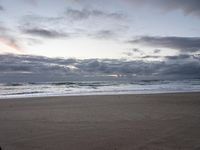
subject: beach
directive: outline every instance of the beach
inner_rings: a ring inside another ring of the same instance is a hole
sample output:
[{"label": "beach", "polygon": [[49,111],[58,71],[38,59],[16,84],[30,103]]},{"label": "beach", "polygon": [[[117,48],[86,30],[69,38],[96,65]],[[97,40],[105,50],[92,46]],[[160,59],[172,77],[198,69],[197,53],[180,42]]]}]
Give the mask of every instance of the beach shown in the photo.
[{"label": "beach", "polygon": [[24,98],[0,99],[0,147],[4,150],[196,150],[200,149],[200,93],[196,92],[194,93],[143,94],[121,95],[114,95],[68,96],[46,97]]}]

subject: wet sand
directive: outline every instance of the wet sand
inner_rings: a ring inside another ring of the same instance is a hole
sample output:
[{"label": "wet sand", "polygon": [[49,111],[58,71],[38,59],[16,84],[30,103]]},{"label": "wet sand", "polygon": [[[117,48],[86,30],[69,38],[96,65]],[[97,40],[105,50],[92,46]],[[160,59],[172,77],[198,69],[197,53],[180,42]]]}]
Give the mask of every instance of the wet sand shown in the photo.
[{"label": "wet sand", "polygon": [[95,96],[54,97],[32,98],[27,98],[0,100],[0,145],[3,150],[200,150],[200,93],[180,93],[178,94],[160,94],[138,95]]}]

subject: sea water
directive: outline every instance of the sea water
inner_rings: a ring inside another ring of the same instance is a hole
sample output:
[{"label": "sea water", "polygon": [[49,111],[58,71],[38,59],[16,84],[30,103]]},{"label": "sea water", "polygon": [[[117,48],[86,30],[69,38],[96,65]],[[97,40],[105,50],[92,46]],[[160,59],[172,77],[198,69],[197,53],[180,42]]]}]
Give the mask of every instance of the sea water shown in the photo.
[{"label": "sea water", "polygon": [[51,82],[41,83],[43,82],[37,83],[0,83],[0,98],[8,98],[29,97],[33,97],[54,96],[60,96],[83,95],[102,95],[125,94],[141,94],[162,93],[166,93],[189,92],[200,92],[200,80],[192,80],[170,81],[157,81],[137,81],[133,82],[123,81],[84,81],[62,82]]}]

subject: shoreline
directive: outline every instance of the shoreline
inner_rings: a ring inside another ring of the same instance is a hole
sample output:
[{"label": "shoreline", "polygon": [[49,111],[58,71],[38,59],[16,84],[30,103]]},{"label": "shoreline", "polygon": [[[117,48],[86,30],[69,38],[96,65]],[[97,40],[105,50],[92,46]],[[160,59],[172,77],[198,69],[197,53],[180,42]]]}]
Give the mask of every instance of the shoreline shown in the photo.
[{"label": "shoreline", "polygon": [[155,95],[172,94],[194,94],[192,93],[196,94],[200,93],[200,91],[186,91],[188,92],[183,91],[177,92],[178,91],[173,92],[172,91],[168,92],[157,92],[153,93],[155,92],[147,93],[119,93],[115,94],[111,93],[110,95],[109,93],[103,94],[105,93],[101,94],[96,94],[98,93],[92,94],[81,94],[83,95],[79,94],[80,95],[76,94],[56,95],[48,95],[40,96],[42,95],[34,96],[36,95],[32,96],[19,96],[13,97],[15,96],[11,97],[0,97],[0,102],[1,100],[5,100],[22,99],[30,99],[45,98],[49,98],[66,97],[81,97],[98,96],[117,96],[134,95]]}]

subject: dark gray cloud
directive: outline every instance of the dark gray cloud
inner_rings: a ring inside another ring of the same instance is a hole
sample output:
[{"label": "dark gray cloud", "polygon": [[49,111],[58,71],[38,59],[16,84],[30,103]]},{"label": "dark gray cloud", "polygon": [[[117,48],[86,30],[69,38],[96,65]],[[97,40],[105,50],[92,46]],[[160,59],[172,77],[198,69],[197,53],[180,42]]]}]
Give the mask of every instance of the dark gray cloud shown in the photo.
[{"label": "dark gray cloud", "polygon": [[177,1],[173,0],[169,0],[167,1],[165,0],[160,0],[162,1],[157,3],[161,5],[165,8],[165,9],[169,11],[172,10],[177,10],[181,9],[184,13],[188,15],[189,14],[196,15],[200,16],[200,1],[198,0],[175,0]]},{"label": "dark gray cloud", "polygon": [[179,60],[183,59],[181,60],[189,59],[195,55],[183,54],[179,54],[181,55],[173,56],[165,56],[166,59],[176,60],[180,59]]},{"label": "dark gray cloud", "polygon": [[154,9],[160,9],[164,11],[169,11],[180,10],[186,15],[193,15],[200,16],[200,1],[198,0],[150,0],[152,1],[146,0],[125,0],[127,1],[131,3],[135,6],[141,5],[146,6],[154,6]]},{"label": "dark gray cloud", "polygon": [[[147,79],[145,80],[158,79],[171,79],[175,80],[177,79],[200,78],[200,64],[199,60],[194,58],[191,56],[184,56],[170,57],[163,61],[143,61],[139,60],[131,61],[111,59],[88,59],[82,60],[74,59],[52,58],[43,57],[39,56],[17,55],[0,55],[0,82],[39,82],[59,81],[82,80],[111,80],[109,79],[118,80],[140,80]],[[121,76],[116,78],[108,76],[113,74]],[[186,60],[187,57],[190,57],[189,60]],[[179,61],[179,59],[184,60],[186,61]],[[175,60],[177,61],[171,61],[172,59]]]},{"label": "dark gray cloud", "polygon": [[65,13],[66,16],[74,20],[78,20],[87,19],[91,17],[100,17],[114,19],[123,19],[124,17],[125,16],[119,13],[114,12],[112,13],[106,12],[99,10],[94,10],[82,9],[80,10],[76,9],[68,8]]},{"label": "dark gray cloud", "polygon": [[4,11],[5,10],[3,6],[0,5],[0,11]]},{"label": "dark gray cloud", "polygon": [[152,52],[155,54],[157,54],[161,52],[161,50],[160,49],[156,49]]},{"label": "dark gray cloud", "polygon": [[117,37],[117,33],[113,30],[98,30],[100,31],[96,31],[93,33],[88,33],[88,36],[93,38],[100,39],[113,39]]},{"label": "dark gray cloud", "polygon": [[69,35],[63,32],[59,31],[53,30],[42,28],[33,28],[29,29],[22,29],[22,32],[28,34],[35,36],[37,36],[45,38],[64,38],[69,36]]},{"label": "dark gray cloud", "polygon": [[180,79],[183,78],[187,77],[194,78],[196,75],[196,78],[199,78],[200,72],[200,67],[199,63],[193,62],[189,62],[191,63],[175,64],[170,64],[167,68],[163,69],[163,70],[162,74],[165,75],[171,75],[169,76],[175,75],[176,77],[180,77]]},{"label": "dark gray cloud", "polygon": [[187,52],[195,52],[200,50],[200,37],[174,37],[176,36],[168,37],[158,37],[145,36],[141,37],[134,39],[128,42],[135,44],[140,44],[149,46],[154,47],[163,48],[167,48],[179,50]]},{"label": "dark gray cloud", "polygon": [[38,2],[38,0],[23,0],[24,2],[32,6],[37,6]]},{"label": "dark gray cloud", "polygon": [[158,59],[163,58],[161,56],[149,55],[145,55],[138,58],[141,59]]}]

